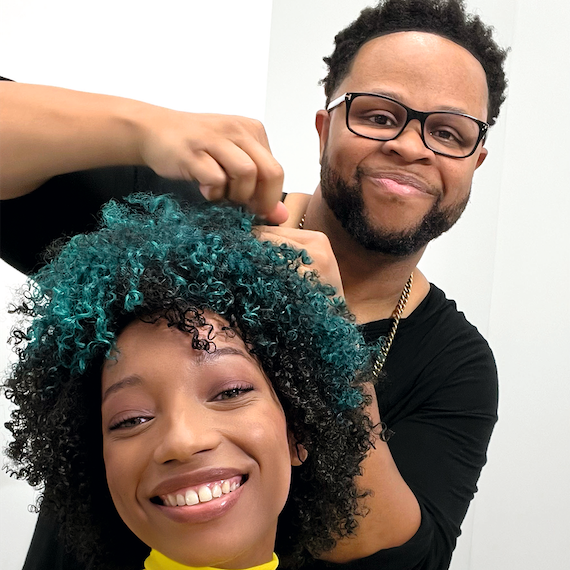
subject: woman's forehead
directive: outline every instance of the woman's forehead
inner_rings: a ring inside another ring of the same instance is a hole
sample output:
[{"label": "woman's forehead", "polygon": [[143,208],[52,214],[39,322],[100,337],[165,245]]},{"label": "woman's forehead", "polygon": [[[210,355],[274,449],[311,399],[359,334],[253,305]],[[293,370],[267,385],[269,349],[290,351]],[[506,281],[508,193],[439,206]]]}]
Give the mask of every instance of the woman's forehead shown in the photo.
[{"label": "woman's forehead", "polygon": [[200,319],[195,322],[184,320],[183,324],[186,330],[180,329],[177,322],[172,323],[163,318],[147,320],[135,319],[124,328],[117,338],[115,347],[103,364],[103,373],[118,364],[132,363],[136,360],[151,356],[150,352],[158,357],[167,357],[182,360],[192,360],[198,362],[209,362],[217,360],[222,356],[231,354],[240,355],[254,363],[261,368],[257,359],[253,356],[236,329],[231,327],[226,319],[210,311],[205,311]]}]

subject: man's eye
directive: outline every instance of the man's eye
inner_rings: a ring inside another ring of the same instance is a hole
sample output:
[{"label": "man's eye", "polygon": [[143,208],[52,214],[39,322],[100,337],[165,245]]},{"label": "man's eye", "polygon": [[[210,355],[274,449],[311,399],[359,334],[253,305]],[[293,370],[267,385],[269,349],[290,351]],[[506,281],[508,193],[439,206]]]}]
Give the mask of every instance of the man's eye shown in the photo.
[{"label": "man's eye", "polygon": [[440,138],[447,139],[451,140],[455,138],[453,134],[451,132],[444,130],[440,130],[436,131],[433,131],[431,134]]},{"label": "man's eye", "polygon": [[133,417],[120,420],[109,427],[110,431],[121,429],[125,429],[132,428],[136,427],[153,419],[151,416],[136,416],[138,417]]},{"label": "man's eye", "polygon": [[457,144],[461,143],[461,138],[455,131],[448,129],[444,128],[434,129],[434,130],[430,131],[431,136],[440,140],[447,143]]},{"label": "man's eye", "polygon": [[393,117],[392,118],[389,114],[381,113],[370,114],[369,120],[376,125],[381,126],[395,126],[396,122]]},{"label": "man's eye", "polygon": [[234,387],[223,391],[218,394],[213,400],[227,400],[236,398],[244,394],[253,390],[252,386],[241,386],[239,387]]}]

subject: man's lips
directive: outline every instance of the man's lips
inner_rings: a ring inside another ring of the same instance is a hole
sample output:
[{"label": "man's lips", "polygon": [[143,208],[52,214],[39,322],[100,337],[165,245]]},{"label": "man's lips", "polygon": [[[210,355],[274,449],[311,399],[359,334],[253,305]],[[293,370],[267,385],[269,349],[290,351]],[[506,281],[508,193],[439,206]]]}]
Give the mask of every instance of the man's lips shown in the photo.
[{"label": "man's lips", "polygon": [[370,180],[375,184],[383,186],[384,189],[391,193],[402,195],[414,195],[421,194],[435,196],[438,194],[437,190],[419,178],[405,174],[400,174],[378,171],[363,171],[362,175]]}]

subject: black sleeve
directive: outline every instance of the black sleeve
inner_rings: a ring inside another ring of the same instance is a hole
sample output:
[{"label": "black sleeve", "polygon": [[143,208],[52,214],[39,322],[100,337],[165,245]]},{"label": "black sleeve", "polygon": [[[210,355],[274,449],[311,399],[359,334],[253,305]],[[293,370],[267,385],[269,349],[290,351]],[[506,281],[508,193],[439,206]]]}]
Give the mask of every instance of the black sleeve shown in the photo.
[{"label": "black sleeve", "polygon": [[84,564],[80,564],[63,546],[58,537],[58,532],[59,528],[55,520],[43,512],[40,512],[24,565],[22,570],[85,570]]},{"label": "black sleeve", "polygon": [[2,259],[20,271],[26,273],[31,273],[41,265],[41,255],[46,246],[59,237],[70,236],[93,229],[101,206],[112,198],[119,199],[135,191],[150,192],[157,194],[171,193],[188,202],[204,201],[195,182],[175,181],[162,178],[146,167],[124,166],[94,169],[56,176],[29,194],[0,202],[0,242]]},{"label": "black sleeve", "polygon": [[460,529],[469,505],[477,489],[477,480],[486,461],[486,453],[492,431],[497,419],[497,374],[494,359],[488,346],[482,337],[467,333],[450,338],[445,350],[434,357],[425,370],[425,390],[431,386],[437,387],[412,414],[390,425],[396,434],[389,442],[391,453],[402,476],[416,496],[422,511],[422,524],[416,536],[403,546],[379,553],[370,568],[381,562],[389,568],[424,570],[440,570],[448,568]]},{"label": "black sleeve", "polygon": [[[491,350],[481,335],[456,309],[454,303],[437,299],[436,306],[402,321],[386,363],[386,383],[379,395],[381,417],[395,433],[388,443],[394,460],[403,478],[417,498],[421,511],[421,525],[415,535],[402,546],[382,550],[365,558],[346,564],[311,563],[304,570],[320,570],[327,568],[342,570],[445,570],[449,565],[463,519],[475,492],[480,472],[486,461],[486,452],[492,431],[497,419],[498,387],[496,366]],[[443,292],[439,292],[432,297],[443,297]]]}]

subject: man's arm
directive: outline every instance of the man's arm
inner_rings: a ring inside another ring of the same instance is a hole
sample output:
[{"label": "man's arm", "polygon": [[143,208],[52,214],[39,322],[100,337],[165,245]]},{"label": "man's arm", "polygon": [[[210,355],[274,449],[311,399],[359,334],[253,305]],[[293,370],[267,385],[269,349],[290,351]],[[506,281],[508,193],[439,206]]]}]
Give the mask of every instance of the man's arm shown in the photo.
[{"label": "man's arm", "polygon": [[[400,475],[416,498],[421,510],[421,524],[413,537],[399,546],[388,548],[382,547],[377,553],[370,554],[371,544],[381,545],[384,537],[374,534],[374,526],[379,534],[382,527],[371,518],[362,520],[355,539],[348,539],[339,544],[340,549],[329,554],[326,559],[338,561],[359,560],[354,567],[360,570],[379,568],[407,568],[417,570],[441,570],[448,567],[468,506],[477,488],[476,484],[486,459],[486,451],[497,416],[497,372],[491,351],[479,333],[448,305],[440,306],[436,310],[424,312],[421,318],[413,314],[402,323],[386,364],[387,386],[381,393],[381,416],[395,433],[387,446]],[[383,472],[371,472],[367,487],[375,492],[389,491]],[[378,509],[375,516],[389,518],[397,516],[379,502],[370,504],[371,508]],[[359,543],[367,535],[364,551],[357,555]],[[339,557],[348,552],[355,556]]]},{"label": "man's arm", "polygon": [[133,192],[144,192],[156,194],[172,194],[185,203],[206,201],[199,191],[197,183],[180,180],[171,180],[160,177],[148,167],[123,166],[85,170],[53,177],[31,193],[9,200],[2,201],[0,205],[0,252],[2,259],[23,273],[30,274],[43,265],[43,254],[49,244],[63,236],[71,237],[76,234],[92,231],[95,227],[101,206],[112,199],[120,200]]},{"label": "man's arm", "polygon": [[[414,494],[400,473],[386,442],[381,439],[378,433],[371,434],[373,445],[362,465],[362,474],[358,482],[359,489],[372,491],[362,502],[363,510],[369,514],[359,520],[359,526],[354,536],[345,540],[338,541],[336,548],[321,555],[321,559],[337,563],[348,562],[366,557],[379,551],[400,546],[412,538],[418,530],[421,521],[420,506]],[[282,227],[269,227],[265,226],[260,233],[260,239],[269,239],[276,243],[286,242],[293,247],[306,250],[313,261],[306,270],[316,271],[322,281],[333,285],[342,296],[342,283],[338,266],[329,240],[323,233],[319,232]],[[372,401],[368,407],[367,412],[374,425],[380,425],[381,420],[375,391],[369,386]]]},{"label": "man's arm", "polygon": [[[354,536],[339,541],[334,549],[321,555],[322,560],[347,565],[338,567],[365,569],[382,567],[439,570],[448,567],[462,521],[475,491],[478,478],[486,459],[486,451],[496,418],[497,402],[497,375],[493,357],[488,345],[474,328],[456,310],[441,300],[420,316],[418,311],[402,321],[385,367],[390,395],[382,393],[384,405],[379,407],[375,397],[367,410],[374,424],[384,421],[397,433],[387,444],[374,434],[374,444],[362,466],[363,474],[359,481],[359,488],[372,492],[361,502],[368,514],[360,520]],[[284,241],[308,252],[314,263],[307,267],[318,272],[323,281],[335,284],[340,277],[330,244],[325,248],[323,233],[297,229],[265,227],[261,237],[280,243]],[[307,569],[325,568],[322,563],[313,562]]]},{"label": "man's arm", "polygon": [[257,121],[241,117],[180,112],[125,98],[74,91],[55,87],[23,84],[0,80],[0,199],[10,199],[29,193],[56,175],[94,168],[124,165],[145,165],[166,178],[198,181],[205,198],[212,200],[226,198],[246,205],[254,212],[263,215],[271,222],[280,223],[287,218],[286,210],[280,202],[284,172],[271,153],[263,126]]}]

